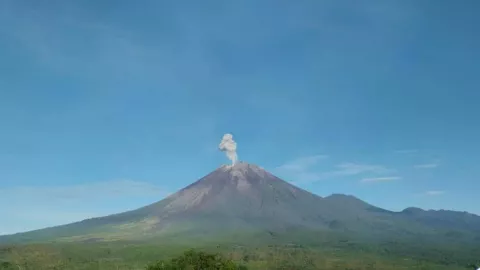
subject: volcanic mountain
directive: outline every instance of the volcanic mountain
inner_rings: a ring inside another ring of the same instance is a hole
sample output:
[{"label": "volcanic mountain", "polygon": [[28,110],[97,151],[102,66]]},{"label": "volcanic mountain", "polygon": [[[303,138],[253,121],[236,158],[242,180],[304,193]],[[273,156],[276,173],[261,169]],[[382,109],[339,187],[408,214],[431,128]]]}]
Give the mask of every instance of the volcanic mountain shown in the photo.
[{"label": "volcanic mountain", "polygon": [[323,198],[296,187],[255,165],[241,162],[234,165],[224,165],[199,180],[158,202],[135,210],[103,217],[89,219],[75,223],[8,236],[0,237],[0,242],[12,242],[63,240],[67,241],[99,239],[105,240],[128,239],[141,239],[174,235],[184,236],[226,234],[236,232],[274,232],[278,233],[294,230],[352,233],[372,235],[390,235],[445,234],[454,232],[466,237],[480,236],[480,217],[467,213],[448,211],[426,211],[415,208],[408,208],[401,212],[392,212],[371,205],[352,196],[336,194]]}]

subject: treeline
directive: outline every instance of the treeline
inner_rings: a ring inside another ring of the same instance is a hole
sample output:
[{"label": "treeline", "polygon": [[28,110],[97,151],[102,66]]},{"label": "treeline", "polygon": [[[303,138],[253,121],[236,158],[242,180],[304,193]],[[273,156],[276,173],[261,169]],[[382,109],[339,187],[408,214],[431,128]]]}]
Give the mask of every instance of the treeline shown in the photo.
[{"label": "treeline", "polygon": [[[0,249],[0,270],[6,270],[111,270],[247,270],[313,270],[317,269],[334,270],[366,270],[371,269],[392,270],[396,269],[439,270],[455,270],[466,269],[466,262],[475,263],[476,261],[468,260],[460,254],[460,250],[453,249],[448,252],[433,248],[429,249],[420,248],[408,250],[401,244],[391,244],[365,248],[360,245],[348,244],[348,246],[324,247],[282,246],[256,247],[239,246],[235,247],[213,247],[208,249],[196,250],[190,249],[184,252],[174,246],[144,245],[132,245],[125,247],[118,244],[105,246],[83,245],[64,246],[38,245],[18,246]],[[412,257],[412,252],[418,254]]]},{"label": "treeline", "polygon": [[233,260],[224,258],[224,257],[218,254],[214,254],[196,251],[192,249],[192,250],[187,251],[182,255],[178,257],[168,260],[162,260],[148,266],[147,266],[146,270],[181,270],[185,269],[200,270],[247,270],[246,266],[237,264]]}]

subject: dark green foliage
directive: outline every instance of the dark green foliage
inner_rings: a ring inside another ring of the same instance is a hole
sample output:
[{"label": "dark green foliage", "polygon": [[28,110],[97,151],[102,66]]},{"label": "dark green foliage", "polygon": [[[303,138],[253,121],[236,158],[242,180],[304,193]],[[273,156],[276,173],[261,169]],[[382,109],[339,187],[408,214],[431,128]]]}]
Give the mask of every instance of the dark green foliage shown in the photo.
[{"label": "dark green foliage", "polygon": [[16,266],[11,263],[6,261],[0,261],[0,270],[11,270],[18,269]]},{"label": "dark green foliage", "polygon": [[198,252],[194,250],[189,250],[182,255],[178,257],[172,259],[168,261],[160,261],[147,267],[147,270],[246,270],[247,268],[243,266],[239,266],[231,260],[223,258],[223,257],[217,254],[211,254],[203,252]]},{"label": "dark green foliage", "polygon": [[[350,238],[307,234],[298,232],[291,237],[279,234],[273,242],[258,235],[248,237],[246,234],[241,239],[224,241],[219,240],[208,243],[192,242],[188,245],[173,242],[157,241],[140,243],[136,242],[73,243],[30,245],[19,245],[0,248],[0,262],[10,262],[1,270],[54,270],[140,270],[223,269],[245,269],[239,265],[244,265],[252,270],[293,270],[297,269],[308,270],[318,269],[331,270],[337,269],[342,270],[348,269],[365,270],[369,269],[388,270],[453,270],[472,269],[465,266],[478,262],[480,252],[479,245],[470,246],[441,243],[434,245],[422,241],[414,242],[395,241],[381,242],[363,242]],[[316,238],[316,242],[304,240]],[[162,262],[152,264],[157,259]],[[189,249],[195,245],[195,251]]]}]

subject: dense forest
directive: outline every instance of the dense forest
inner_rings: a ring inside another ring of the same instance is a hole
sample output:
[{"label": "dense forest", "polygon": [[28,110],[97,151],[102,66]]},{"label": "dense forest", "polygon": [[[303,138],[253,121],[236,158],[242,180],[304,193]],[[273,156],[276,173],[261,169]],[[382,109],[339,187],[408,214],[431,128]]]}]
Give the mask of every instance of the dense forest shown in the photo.
[{"label": "dense forest", "polygon": [[382,245],[368,245],[343,242],[328,246],[303,246],[298,244],[258,246],[238,245],[206,246],[193,249],[183,246],[167,246],[156,243],[149,244],[123,243],[37,244],[10,246],[4,246],[0,248],[0,269],[44,270],[51,269],[91,270],[95,269],[116,270],[122,269],[128,270],[209,269],[270,269],[274,270],[315,269],[420,269],[424,270],[429,269],[467,269],[472,265],[478,262],[479,249],[442,246],[432,247],[422,246],[420,242],[417,246],[397,243],[386,243]]}]

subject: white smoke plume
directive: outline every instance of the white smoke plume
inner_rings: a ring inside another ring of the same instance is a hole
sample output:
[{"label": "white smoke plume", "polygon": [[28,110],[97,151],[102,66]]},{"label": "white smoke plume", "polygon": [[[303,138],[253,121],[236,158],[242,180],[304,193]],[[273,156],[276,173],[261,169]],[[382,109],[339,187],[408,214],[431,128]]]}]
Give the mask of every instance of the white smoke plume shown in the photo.
[{"label": "white smoke plume", "polygon": [[236,151],[237,145],[235,141],[233,139],[233,135],[227,133],[226,135],[225,133],[220,144],[219,145],[219,150],[226,153],[227,157],[232,161],[232,165],[234,165],[237,161],[237,155]]}]

